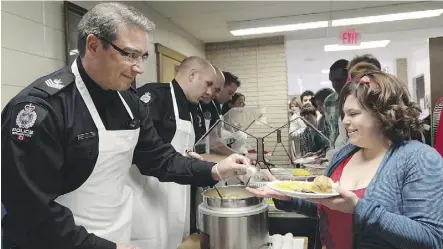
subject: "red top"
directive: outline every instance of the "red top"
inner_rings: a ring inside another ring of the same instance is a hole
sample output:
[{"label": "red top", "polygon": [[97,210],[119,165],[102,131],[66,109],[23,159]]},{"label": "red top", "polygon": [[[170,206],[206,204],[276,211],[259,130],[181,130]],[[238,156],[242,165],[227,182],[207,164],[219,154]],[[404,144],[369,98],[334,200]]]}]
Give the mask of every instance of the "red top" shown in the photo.
[{"label": "red top", "polygon": [[[354,235],[352,229],[353,219],[353,215],[332,210],[322,205],[318,205],[319,225],[320,234],[320,238],[322,246],[322,249],[353,249],[353,237]],[[352,154],[342,162],[334,171],[330,177],[335,183],[340,180],[343,170],[346,165],[352,157]],[[367,188],[362,189],[354,190],[352,191],[361,199],[366,189]]]}]

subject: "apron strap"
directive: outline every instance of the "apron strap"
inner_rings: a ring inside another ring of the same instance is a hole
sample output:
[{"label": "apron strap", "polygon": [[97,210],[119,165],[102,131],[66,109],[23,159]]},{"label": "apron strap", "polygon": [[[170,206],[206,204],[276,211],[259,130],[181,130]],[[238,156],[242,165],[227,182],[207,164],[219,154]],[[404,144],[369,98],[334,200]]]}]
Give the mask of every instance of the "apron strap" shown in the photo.
[{"label": "apron strap", "polygon": [[88,110],[98,130],[98,131],[102,131],[106,130],[104,125],[93,102],[91,97],[78,70],[77,64],[77,60],[75,60],[72,64],[71,69],[72,71],[75,76],[75,80],[76,86],[85,103]]},{"label": "apron strap", "polygon": [[134,117],[131,110],[128,105],[124,99],[121,95],[120,92],[117,92],[122,102],[125,107],[126,111],[127,111],[131,119],[134,119]]}]

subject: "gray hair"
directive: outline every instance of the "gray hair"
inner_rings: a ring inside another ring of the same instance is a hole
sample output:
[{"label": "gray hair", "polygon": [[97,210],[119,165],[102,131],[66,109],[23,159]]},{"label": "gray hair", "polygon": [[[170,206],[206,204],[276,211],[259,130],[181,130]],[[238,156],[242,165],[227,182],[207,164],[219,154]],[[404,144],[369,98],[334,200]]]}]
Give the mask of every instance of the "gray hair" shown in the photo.
[{"label": "gray hair", "polygon": [[[84,56],[86,48],[86,39],[88,35],[93,34],[103,37],[109,41],[113,41],[117,39],[119,31],[122,27],[129,28],[136,28],[144,30],[147,34],[155,29],[155,24],[152,22],[139,11],[135,8],[121,3],[111,2],[97,4],[84,15],[79,23],[77,31],[78,31],[78,44],[77,44],[80,57]],[[104,48],[108,48],[109,44],[103,43]]]}]

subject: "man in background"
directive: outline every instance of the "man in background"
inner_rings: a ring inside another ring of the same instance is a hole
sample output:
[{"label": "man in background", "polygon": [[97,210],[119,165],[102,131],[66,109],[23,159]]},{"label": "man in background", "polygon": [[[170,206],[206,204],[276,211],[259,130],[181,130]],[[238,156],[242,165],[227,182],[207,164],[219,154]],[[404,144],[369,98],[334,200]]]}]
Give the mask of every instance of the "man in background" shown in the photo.
[{"label": "man in background", "polygon": [[325,119],[326,123],[329,127],[329,135],[328,137],[332,144],[334,144],[338,136],[339,132],[339,111],[338,102],[339,94],[346,82],[348,76],[348,72],[347,68],[348,64],[348,61],[344,59],[340,59],[335,62],[331,65],[329,74],[329,78],[335,91],[324,99],[324,107]]},{"label": "man in background", "polygon": [[318,129],[329,139],[330,130],[330,126],[326,121],[324,104],[324,100],[331,94],[335,92],[332,89],[328,88],[323,88],[315,93],[313,100],[318,111],[321,115],[320,119],[318,121]]},{"label": "man in background", "polygon": [[300,100],[302,103],[302,105],[309,104],[307,103],[314,104],[311,101],[311,100],[314,95],[314,93],[312,91],[308,90],[306,91],[304,91],[300,96]]},{"label": "man in background", "polygon": [[216,121],[222,117],[222,105],[228,101],[232,100],[232,96],[234,95],[241,83],[237,76],[229,72],[224,71],[223,74],[225,79],[224,86],[220,93],[216,95],[214,99],[206,102],[201,103],[203,113],[205,118],[210,120],[210,128],[216,123]]}]

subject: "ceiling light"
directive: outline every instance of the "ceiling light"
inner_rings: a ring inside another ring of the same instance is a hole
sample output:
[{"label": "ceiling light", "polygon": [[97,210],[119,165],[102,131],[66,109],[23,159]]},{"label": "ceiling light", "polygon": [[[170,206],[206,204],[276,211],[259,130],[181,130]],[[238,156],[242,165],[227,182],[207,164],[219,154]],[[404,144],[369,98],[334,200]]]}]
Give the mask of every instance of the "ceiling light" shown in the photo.
[{"label": "ceiling light", "polygon": [[328,74],[329,73],[329,69],[322,69],[321,72],[323,74]]},{"label": "ceiling light", "polygon": [[332,27],[339,26],[357,25],[364,24],[375,23],[395,21],[427,18],[439,16],[443,13],[443,9],[437,9],[435,10],[417,11],[413,12],[409,12],[381,15],[352,18],[333,20],[332,23]]},{"label": "ceiling light", "polygon": [[324,50],[325,52],[338,51],[357,50],[362,49],[366,49],[377,48],[386,47],[390,42],[390,40],[381,40],[377,41],[373,41],[361,42],[360,45],[338,45],[340,44],[326,45],[324,46]]},{"label": "ceiling light", "polygon": [[237,36],[260,34],[272,33],[302,30],[320,28],[328,27],[328,21],[319,21],[315,22],[302,23],[294,24],[283,25],[264,27],[252,28],[233,30],[230,31],[232,35]]}]

